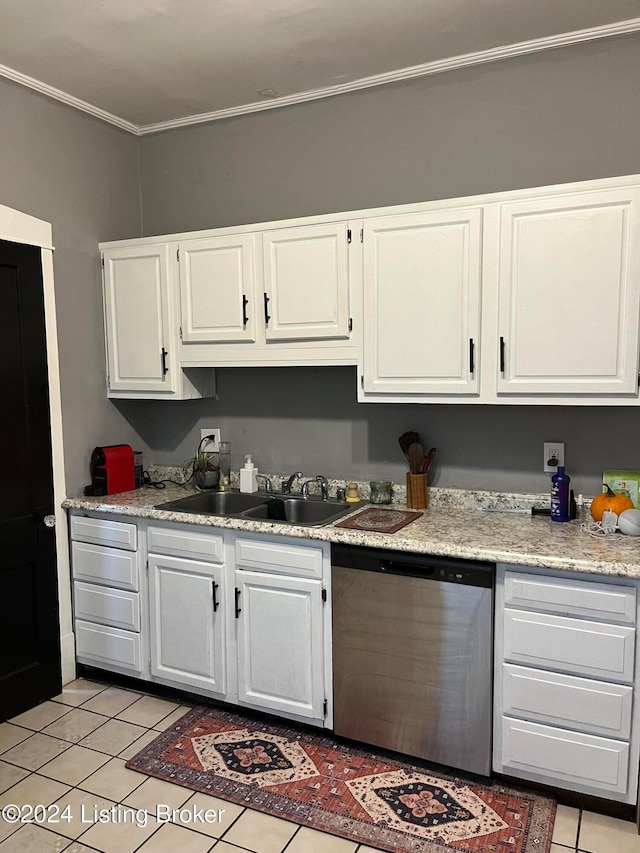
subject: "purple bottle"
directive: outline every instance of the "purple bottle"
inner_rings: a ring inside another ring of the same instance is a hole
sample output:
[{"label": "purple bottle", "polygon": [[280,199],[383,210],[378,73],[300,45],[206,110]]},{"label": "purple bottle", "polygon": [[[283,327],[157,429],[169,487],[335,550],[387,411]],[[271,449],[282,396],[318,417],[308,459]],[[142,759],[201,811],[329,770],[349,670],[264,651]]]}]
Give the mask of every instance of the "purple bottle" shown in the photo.
[{"label": "purple bottle", "polygon": [[565,522],[570,520],[570,478],[565,472],[564,466],[558,466],[557,472],[551,477],[551,520],[558,522]]}]

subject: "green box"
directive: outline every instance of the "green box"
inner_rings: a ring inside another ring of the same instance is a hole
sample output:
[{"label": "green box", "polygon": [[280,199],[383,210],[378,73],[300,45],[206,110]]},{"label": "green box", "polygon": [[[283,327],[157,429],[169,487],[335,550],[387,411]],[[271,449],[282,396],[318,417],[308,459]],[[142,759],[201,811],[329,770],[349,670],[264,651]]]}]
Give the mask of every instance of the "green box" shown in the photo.
[{"label": "green box", "polygon": [[632,501],[635,508],[640,508],[639,496],[640,494],[640,471],[635,470],[614,469],[610,470],[605,470],[603,474],[603,483],[607,484],[613,491],[627,495]]}]

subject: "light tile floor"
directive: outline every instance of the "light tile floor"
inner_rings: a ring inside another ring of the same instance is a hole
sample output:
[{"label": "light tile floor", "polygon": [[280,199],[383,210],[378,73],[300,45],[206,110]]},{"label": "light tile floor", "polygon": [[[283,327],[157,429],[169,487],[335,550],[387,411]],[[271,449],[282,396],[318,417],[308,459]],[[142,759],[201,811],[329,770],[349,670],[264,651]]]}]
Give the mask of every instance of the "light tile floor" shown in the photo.
[{"label": "light tile floor", "polygon": [[[61,695],[0,725],[0,809],[10,804],[47,807],[45,815],[34,812],[34,823],[12,823],[0,819],[0,853],[164,853],[248,853],[376,853],[375,848],[358,844],[131,771],[124,763],[189,710],[186,706],[115,686],[79,679],[65,687]],[[551,853],[640,853],[640,838],[633,823],[559,805]],[[209,823],[195,822],[194,815],[208,810]],[[168,821],[168,811],[180,810],[174,821]]]}]

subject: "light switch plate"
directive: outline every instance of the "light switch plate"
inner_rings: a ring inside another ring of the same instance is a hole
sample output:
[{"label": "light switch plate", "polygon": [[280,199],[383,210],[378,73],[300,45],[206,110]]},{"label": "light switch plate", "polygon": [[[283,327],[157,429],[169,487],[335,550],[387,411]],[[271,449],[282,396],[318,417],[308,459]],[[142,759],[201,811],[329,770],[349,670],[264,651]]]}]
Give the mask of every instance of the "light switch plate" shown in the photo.
[{"label": "light switch plate", "polygon": [[[201,429],[201,443],[200,452],[205,453],[210,453],[219,452],[219,446],[221,438],[221,430],[218,428]],[[215,441],[202,442],[209,435],[215,436]]]}]

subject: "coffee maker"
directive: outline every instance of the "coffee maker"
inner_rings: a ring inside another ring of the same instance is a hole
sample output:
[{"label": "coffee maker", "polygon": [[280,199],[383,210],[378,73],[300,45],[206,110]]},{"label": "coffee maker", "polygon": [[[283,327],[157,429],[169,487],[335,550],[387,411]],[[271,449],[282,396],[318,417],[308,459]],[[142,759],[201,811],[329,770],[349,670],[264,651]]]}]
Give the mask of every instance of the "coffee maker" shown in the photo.
[{"label": "coffee maker", "polygon": [[108,446],[95,447],[91,455],[90,466],[91,484],[85,487],[85,494],[91,496],[98,496],[133,490],[135,486],[135,474],[134,451],[129,445],[121,444]]}]

